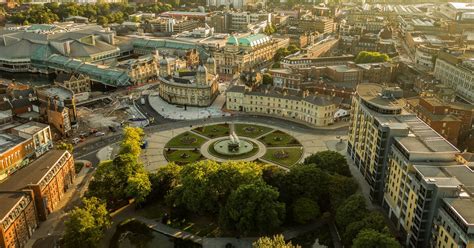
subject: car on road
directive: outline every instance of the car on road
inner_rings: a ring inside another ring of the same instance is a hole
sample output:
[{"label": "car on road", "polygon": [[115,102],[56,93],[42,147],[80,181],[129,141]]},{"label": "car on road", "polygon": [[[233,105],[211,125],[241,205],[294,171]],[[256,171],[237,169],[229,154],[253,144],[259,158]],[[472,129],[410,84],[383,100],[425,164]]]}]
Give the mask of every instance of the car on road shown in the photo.
[{"label": "car on road", "polygon": [[93,135],[96,137],[104,136],[106,134],[103,132],[97,132]]},{"label": "car on road", "polygon": [[82,141],[81,140],[81,139],[77,137],[75,138],[73,138],[72,141],[73,144],[77,144]]}]

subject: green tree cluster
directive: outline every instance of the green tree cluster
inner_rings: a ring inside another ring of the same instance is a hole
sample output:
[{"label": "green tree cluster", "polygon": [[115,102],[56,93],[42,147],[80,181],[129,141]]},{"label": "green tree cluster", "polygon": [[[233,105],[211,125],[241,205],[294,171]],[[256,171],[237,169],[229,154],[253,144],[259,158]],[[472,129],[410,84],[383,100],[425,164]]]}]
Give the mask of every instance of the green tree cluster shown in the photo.
[{"label": "green tree cluster", "polygon": [[141,150],[140,146],[144,134],[142,128],[126,127],[124,130],[124,137],[122,141],[118,155],[112,160],[101,163],[89,185],[88,195],[93,196],[106,201],[108,208],[113,208],[126,199],[133,198],[139,203],[144,201],[151,190],[151,184],[148,175],[143,166],[139,161],[139,158]]},{"label": "green tree cluster", "polygon": [[278,62],[283,58],[291,54],[293,54],[301,50],[296,46],[294,45],[290,45],[286,48],[279,48],[276,52],[274,56],[274,61],[277,62]]},{"label": "green tree cluster", "polygon": [[370,247],[391,248],[400,247],[400,245],[393,237],[390,233],[382,214],[377,212],[372,212],[367,209],[366,203],[364,197],[359,194],[354,194],[347,199],[336,211],[336,215],[335,217],[336,223],[342,232],[342,239],[345,246],[360,247]]},{"label": "green tree cluster", "polygon": [[276,32],[276,27],[272,24],[267,24],[264,30],[264,33],[268,35],[270,35]]},{"label": "green tree cluster", "polygon": [[266,85],[271,85],[273,84],[273,80],[272,76],[268,73],[264,73],[263,76],[262,83]]},{"label": "green tree cluster", "polygon": [[360,64],[366,63],[370,63],[385,62],[390,60],[389,56],[387,54],[376,52],[361,51],[356,57],[355,59],[355,63]]},{"label": "green tree cluster", "polygon": [[[134,13],[137,9],[125,3],[106,3],[86,4],[68,3],[60,4],[55,2],[53,3],[47,3],[43,5],[33,5],[26,11],[12,13],[8,18],[8,20],[16,24],[22,24],[26,25],[31,24],[50,24],[54,22],[61,21],[71,16],[80,16],[87,17],[92,22],[97,22],[98,24],[105,25],[109,23],[121,23],[125,21],[130,14]],[[158,7],[157,12],[162,11],[162,7]]]},{"label": "green tree cluster", "polygon": [[110,226],[111,222],[110,217],[106,208],[106,204],[102,201],[94,197],[90,198],[82,198],[83,207],[75,207],[69,214],[69,218],[65,223],[65,232],[63,238],[63,246],[67,248],[74,248],[91,247],[89,248],[99,247],[101,238],[102,238],[106,229]]},{"label": "green tree cluster", "polygon": [[71,153],[73,153],[73,150],[74,148],[72,144],[64,142],[59,143],[56,147],[56,149],[62,150],[66,150],[70,152]]},{"label": "green tree cluster", "polygon": [[265,236],[260,238],[252,244],[252,248],[301,248],[300,246],[296,245],[296,246],[291,243],[292,242],[287,243],[284,239],[283,235],[276,235],[272,237],[267,237]]}]

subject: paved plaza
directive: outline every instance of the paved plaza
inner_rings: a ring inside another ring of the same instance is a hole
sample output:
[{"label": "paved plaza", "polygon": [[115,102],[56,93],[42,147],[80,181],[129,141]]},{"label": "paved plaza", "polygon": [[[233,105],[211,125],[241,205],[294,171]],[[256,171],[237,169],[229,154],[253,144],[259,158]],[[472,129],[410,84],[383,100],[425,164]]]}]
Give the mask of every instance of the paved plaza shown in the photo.
[{"label": "paved plaza", "polygon": [[148,101],[151,107],[157,112],[164,117],[169,119],[180,120],[190,120],[203,119],[213,117],[229,116],[230,114],[222,111],[222,108],[225,103],[225,85],[221,84],[219,86],[219,91],[221,92],[214,101],[212,105],[208,107],[195,107],[187,106],[185,111],[184,106],[178,106],[167,102],[162,99],[156,91],[152,92],[148,95]]},{"label": "paved plaza", "polygon": [[[279,127],[266,124],[264,125],[268,127],[285,132],[297,139],[301,144],[303,146],[304,152],[302,159],[312,154],[320,151],[331,150],[345,154],[346,142],[344,141],[345,137],[336,136],[332,131],[328,130],[328,131],[316,134],[306,132],[296,129]],[[168,142],[170,140],[180,134],[196,128],[196,126],[188,126],[164,131],[159,131],[152,133],[148,133],[146,138],[148,142],[148,149],[143,150],[141,158],[147,171],[154,171],[164,166],[168,163],[164,154],[165,146]],[[205,122],[206,125],[222,123],[210,119]],[[237,123],[244,123],[248,124],[263,125],[257,122],[234,122]]]}]

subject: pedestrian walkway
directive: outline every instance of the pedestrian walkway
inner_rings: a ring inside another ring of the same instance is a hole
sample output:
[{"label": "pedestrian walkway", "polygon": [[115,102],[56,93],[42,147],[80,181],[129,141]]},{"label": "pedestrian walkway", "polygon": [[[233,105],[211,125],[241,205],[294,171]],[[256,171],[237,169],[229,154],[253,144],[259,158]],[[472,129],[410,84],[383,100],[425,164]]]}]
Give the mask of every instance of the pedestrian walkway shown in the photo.
[{"label": "pedestrian walkway", "polygon": [[221,94],[217,96],[212,105],[208,107],[197,107],[187,106],[185,111],[184,106],[178,106],[167,102],[162,99],[157,93],[153,93],[148,96],[148,101],[151,107],[158,113],[164,117],[175,120],[191,120],[212,118],[213,117],[230,116],[230,114],[222,111],[222,108],[225,103],[225,95]]}]

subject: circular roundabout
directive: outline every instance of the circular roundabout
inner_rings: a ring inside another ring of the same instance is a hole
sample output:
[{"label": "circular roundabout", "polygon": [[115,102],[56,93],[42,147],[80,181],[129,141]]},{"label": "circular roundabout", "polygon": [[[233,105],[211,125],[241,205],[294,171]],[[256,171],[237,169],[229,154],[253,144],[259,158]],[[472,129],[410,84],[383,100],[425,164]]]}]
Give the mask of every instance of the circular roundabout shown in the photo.
[{"label": "circular roundabout", "polygon": [[266,126],[244,123],[220,123],[211,125],[201,126],[197,127],[174,136],[166,143],[163,154],[168,162],[173,162],[177,164],[185,164],[207,159],[214,160],[219,162],[230,161],[260,161],[266,163],[271,163],[287,167],[290,167],[300,161],[304,153],[303,147],[299,141],[291,135],[280,130]]}]

